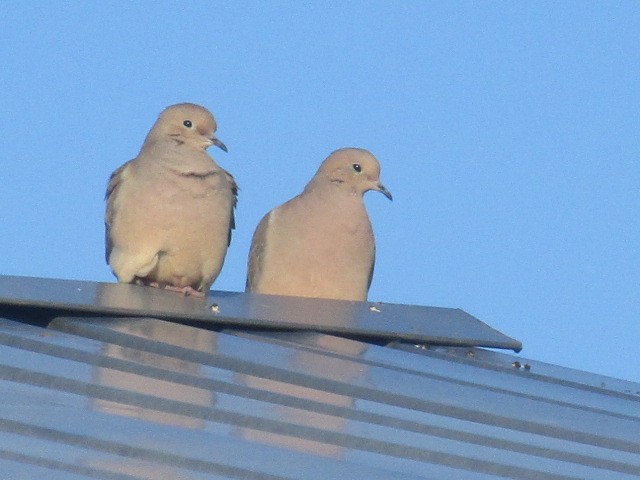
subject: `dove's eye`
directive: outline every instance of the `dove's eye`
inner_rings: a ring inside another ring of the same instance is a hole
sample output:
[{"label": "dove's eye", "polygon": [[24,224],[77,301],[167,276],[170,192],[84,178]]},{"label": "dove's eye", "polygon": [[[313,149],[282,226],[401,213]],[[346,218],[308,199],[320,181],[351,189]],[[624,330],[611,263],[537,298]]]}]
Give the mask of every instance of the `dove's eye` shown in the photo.
[{"label": "dove's eye", "polygon": [[192,122],[189,120],[185,120],[183,123],[184,126],[188,128],[191,128],[192,126]]},{"label": "dove's eye", "polygon": [[361,173],[361,165],[356,163],[357,164],[353,164],[352,167],[354,170],[355,171],[359,173],[360,171]]}]

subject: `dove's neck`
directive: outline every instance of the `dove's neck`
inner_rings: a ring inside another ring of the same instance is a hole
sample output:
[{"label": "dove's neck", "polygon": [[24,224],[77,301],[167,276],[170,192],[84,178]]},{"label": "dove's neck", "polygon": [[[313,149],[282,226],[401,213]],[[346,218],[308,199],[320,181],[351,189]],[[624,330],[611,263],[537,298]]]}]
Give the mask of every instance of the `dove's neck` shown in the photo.
[{"label": "dove's neck", "polygon": [[337,223],[341,217],[350,218],[363,218],[367,217],[366,209],[363,200],[362,194],[358,192],[351,186],[345,183],[340,183],[332,182],[324,178],[314,178],[306,187],[302,194],[303,201],[307,206],[309,212],[313,211],[315,215],[325,216],[328,215]]},{"label": "dove's neck", "polygon": [[360,192],[352,185],[344,181],[332,180],[325,176],[317,175],[306,185],[303,194],[313,196],[321,197],[323,201],[338,200],[343,201],[346,199],[357,200],[362,202],[362,192]]},{"label": "dove's neck", "polygon": [[300,197],[303,212],[309,217],[314,225],[322,225],[322,229],[329,238],[334,237],[339,238],[346,234],[358,245],[368,242],[372,230],[370,221],[367,213],[362,194],[358,192],[346,183],[337,183],[329,181],[318,181],[314,179],[309,183]]},{"label": "dove's neck", "polygon": [[141,151],[140,157],[148,159],[155,164],[171,170],[177,173],[185,175],[203,175],[218,173],[221,169],[203,148],[195,148],[185,143],[177,143],[170,139],[164,140],[151,139],[151,141],[145,141]]}]

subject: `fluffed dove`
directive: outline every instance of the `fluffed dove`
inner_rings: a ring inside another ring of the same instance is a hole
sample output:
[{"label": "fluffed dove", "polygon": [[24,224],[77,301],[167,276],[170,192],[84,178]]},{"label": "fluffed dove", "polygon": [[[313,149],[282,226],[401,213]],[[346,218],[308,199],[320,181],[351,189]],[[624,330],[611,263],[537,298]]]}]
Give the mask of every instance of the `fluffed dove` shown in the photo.
[{"label": "fluffed dove", "polygon": [[168,107],[161,114],[147,136],[138,156],[112,172],[106,192],[106,260],[120,282],[143,284],[180,291],[186,294],[204,296],[220,272],[231,237],[231,229],[235,228],[233,211],[237,200],[237,186],[231,174],[219,167],[205,150],[213,144],[227,152],[226,146],[214,136],[217,125],[209,110],[195,104],[183,103]]},{"label": "fluffed dove", "polygon": [[254,234],[249,256],[246,291],[255,293],[352,300],[366,300],[374,269],[375,245],[372,227],[363,202],[363,194],[370,190],[377,190],[391,200],[393,195],[380,183],[380,166],[375,157],[366,150],[354,148],[344,148],[334,152],[321,164],[320,168],[301,194],[269,212],[260,222]]}]

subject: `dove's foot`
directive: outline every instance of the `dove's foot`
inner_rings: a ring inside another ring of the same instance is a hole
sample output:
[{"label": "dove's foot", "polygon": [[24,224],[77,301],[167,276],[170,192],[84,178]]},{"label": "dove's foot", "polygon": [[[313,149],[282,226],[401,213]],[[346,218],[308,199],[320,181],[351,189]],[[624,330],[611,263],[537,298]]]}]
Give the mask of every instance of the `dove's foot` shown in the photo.
[{"label": "dove's foot", "polygon": [[191,296],[204,298],[206,296],[204,293],[194,289],[190,286],[180,287],[164,284],[160,284],[157,282],[151,282],[146,285],[153,287],[181,293],[186,296]]}]

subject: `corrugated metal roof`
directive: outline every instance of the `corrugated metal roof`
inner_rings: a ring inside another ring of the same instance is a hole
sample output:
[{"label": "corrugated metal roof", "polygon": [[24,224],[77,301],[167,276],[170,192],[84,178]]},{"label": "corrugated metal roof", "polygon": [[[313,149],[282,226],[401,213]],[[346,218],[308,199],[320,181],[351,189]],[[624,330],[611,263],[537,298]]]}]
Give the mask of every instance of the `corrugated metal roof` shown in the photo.
[{"label": "corrugated metal roof", "polygon": [[521,350],[521,343],[497,331],[460,309],[387,304],[371,302],[335,301],[307,298],[269,296],[232,292],[214,292],[206,299],[173,295],[168,295],[166,291],[141,287],[136,285],[58,280],[0,275],[0,305],[25,309],[45,309],[48,316],[70,314],[94,314],[162,318],[210,328],[218,328],[223,325],[256,329],[305,330],[339,334],[385,342],[398,339],[420,343],[434,343],[443,345],[480,346]]},{"label": "corrugated metal roof", "polygon": [[[89,479],[324,479],[329,478],[422,479],[640,479],[640,388],[638,384],[554,366],[474,346],[474,340],[518,344],[459,310],[427,309],[429,321],[421,323],[420,307],[361,304],[347,312],[333,302],[290,303],[283,299],[231,294],[218,294],[207,303],[148,288],[115,288],[117,300],[89,299],[108,284],[0,277],[0,344],[0,470],[6,478]],[[351,339],[335,335],[337,313],[356,317],[355,329],[342,332]],[[332,314],[321,313],[298,329],[295,305],[313,317],[313,307]],[[202,313],[216,303],[225,319],[220,323]],[[280,306],[284,313],[277,329],[269,329],[267,318],[277,318]],[[249,315],[245,302],[263,305]],[[459,335],[468,346],[460,347],[449,339]],[[162,310],[166,302],[182,324]],[[412,337],[411,325],[420,327],[417,338]],[[394,320],[402,331],[393,339]],[[318,325],[334,334],[313,332]],[[190,318],[183,309],[198,311]],[[432,317],[437,328],[429,330]]]}]

